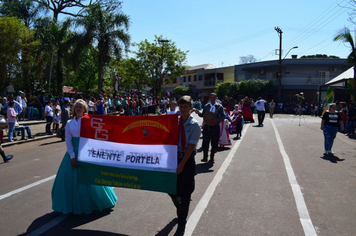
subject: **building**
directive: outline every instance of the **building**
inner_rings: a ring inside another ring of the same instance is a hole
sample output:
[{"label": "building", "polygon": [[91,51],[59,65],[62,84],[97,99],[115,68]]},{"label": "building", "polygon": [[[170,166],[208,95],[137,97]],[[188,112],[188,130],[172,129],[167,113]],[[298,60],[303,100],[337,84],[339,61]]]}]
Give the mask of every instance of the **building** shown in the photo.
[{"label": "building", "polygon": [[[349,68],[346,64],[346,59],[299,59],[293,58],[291,59],[285,59],[282,61],[281,86],[281,98],[282,102],[290,102],[295,99],[295,94],[304,93],[305,99],[307,101],[314,101],[319,87],[323,85]],[[274,86],[274,92],[268,95],[267,99],[278,99],[278,78],[279,64],[278,60],[259,62],[235,66],[235,81],[249,80],[252,79],[271,80]]]},{"label": "building", "polygon": [[[221,82],[236,82],[255,79],[266,80],[271,80],[274,86],[274,90],[267,95],[266,99],[278,99],[278,74],[280,69],[278,60],[272,60],[232,66],[226,67],[216,67],[210,64],[206,64],[190,67],[185,74],[171,83],[166,84],[162,87],[167,91],[172,92],[176,86],[190,86],[193,92],[192,93],[193,98],[201,98],[208,97],[211,92],[213,92],[217,84]],[[332,58],[322,59],[301,59],[294,58],[282,60],[281,77],[281,98],[282,102],[290,102],[296,99],[295,95],[303,92],[306,101],[314,101],[318,92],[319,86],[323,85],[335,77],[347,70],[350,66],[346,65],[346,59],[336,59]]]},{"label": "building", "polygon": [[198,76],[198,72],[211,69],[216,68],[214,65],[210,64],[203,64],[201,65],[193,66],[188,68],[183,75],[174,79],[173,81],[169,82],[163,84],[162,89],[173,94],[174,88],[178,86],[189,86],[192,90],[192,98],[196,98],[200,96],[202,91],[197,88]]}]

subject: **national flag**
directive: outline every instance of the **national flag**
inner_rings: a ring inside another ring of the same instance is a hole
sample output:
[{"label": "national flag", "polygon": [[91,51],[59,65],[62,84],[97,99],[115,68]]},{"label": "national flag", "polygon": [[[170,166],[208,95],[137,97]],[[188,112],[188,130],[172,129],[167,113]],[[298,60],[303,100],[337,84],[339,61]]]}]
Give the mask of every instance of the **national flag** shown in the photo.
[{"label": "national flag", "polygon": [[178,130],[178,115],[152,116],[145,117],[139,116],[116,116],[86,115],[82,117],[78,156],[79,165],[78,172],[78,176],[79,182],[90,184],[95,184],[148,190],[171,193],[175,193],[176,189],[176,181]]},{"label": "national flag", "polygon": [[332,87],[328,87],[327,90],[327,96],[326,103],[333,103],[334,95],[334,88]]}]

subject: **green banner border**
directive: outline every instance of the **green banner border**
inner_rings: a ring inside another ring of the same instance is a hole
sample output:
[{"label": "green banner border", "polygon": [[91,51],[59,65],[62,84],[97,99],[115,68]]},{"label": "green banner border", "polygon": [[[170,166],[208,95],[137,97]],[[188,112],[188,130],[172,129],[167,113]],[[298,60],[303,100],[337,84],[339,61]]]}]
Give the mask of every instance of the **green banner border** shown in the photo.
[{"label": "green banner border", "polygon": [[172,194],[176,194],[177,184],[177,174],[172,172],[152,171],[132,169],[104,166],[92,164],[87,163],[78,161],[78,165],[81,166],[77,169],[78,177],[78,182],[85,184],[98,185],[111,186],[116,187],[136,189],[154,191],[167,193]]}]

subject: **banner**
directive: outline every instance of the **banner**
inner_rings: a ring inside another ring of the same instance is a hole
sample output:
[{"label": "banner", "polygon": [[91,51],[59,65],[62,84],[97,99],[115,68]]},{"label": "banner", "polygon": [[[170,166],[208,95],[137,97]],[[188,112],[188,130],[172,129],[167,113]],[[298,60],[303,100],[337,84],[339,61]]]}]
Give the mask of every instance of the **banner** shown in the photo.
[{"label": "banner", "polygon": [[178,119],[177,115],[152,116],[132,116],[86,115],[82,117],[80,138],[78,152],[78,160],[80,167],[78,170],[78,181],[82,183],[139,189],[170,193],[174,194],[176,191],[177,174],[176,176],[177,160],[178,126]]}]

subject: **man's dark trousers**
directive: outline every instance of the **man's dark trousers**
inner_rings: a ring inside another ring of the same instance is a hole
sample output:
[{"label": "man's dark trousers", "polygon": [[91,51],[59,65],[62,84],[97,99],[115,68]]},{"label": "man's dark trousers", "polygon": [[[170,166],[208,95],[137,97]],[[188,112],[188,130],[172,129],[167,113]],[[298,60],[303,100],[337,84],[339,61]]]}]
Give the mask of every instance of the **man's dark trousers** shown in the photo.
[{"label": "man's dark trousers", "polygon": [[218,125],[213,126],[209,126],[206,124],[204,124],[203,131],[203,141],[202,146],[203,150],[208,150],[209,148],[209,143],[211,142],[212,149],[216,150],[217,149],[220,136],[220,126]]},{"label": "man's dark trousers", "polygon": [[259,111],[258,109],[257,113],[258,111],[258,122],[259,124],[257,125],[261,126],[263,123],[265,116],[265,111]]}]

